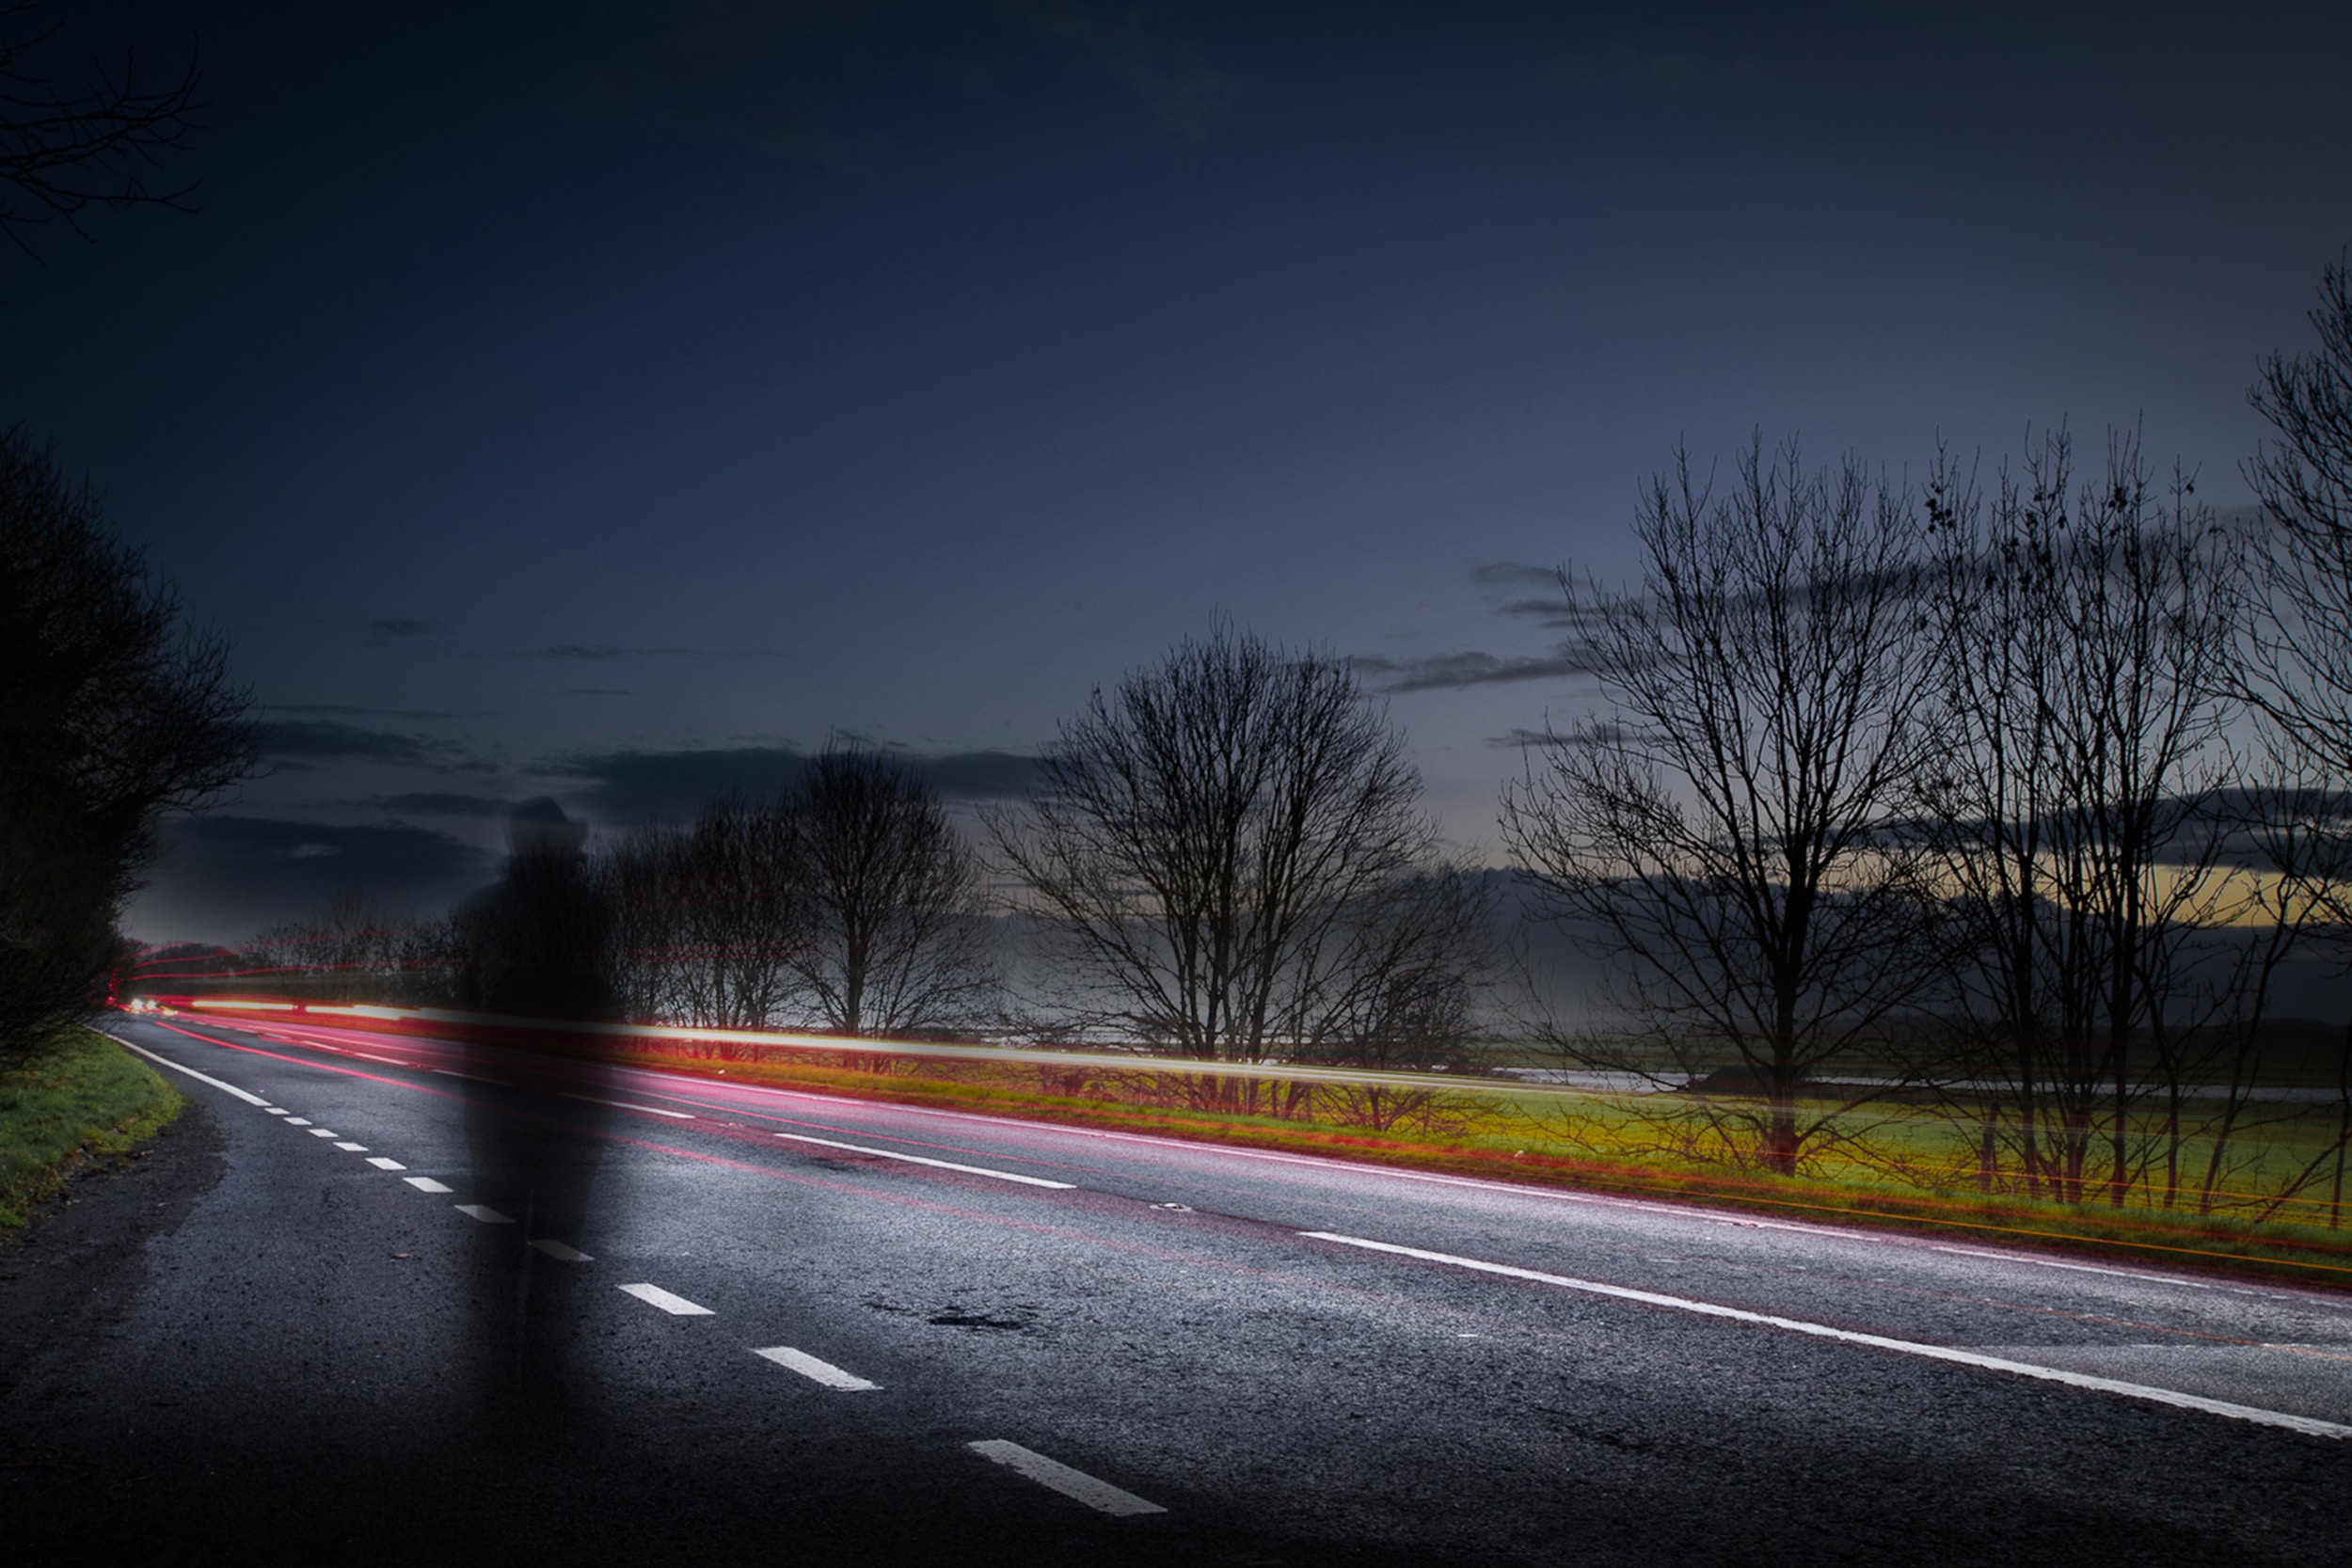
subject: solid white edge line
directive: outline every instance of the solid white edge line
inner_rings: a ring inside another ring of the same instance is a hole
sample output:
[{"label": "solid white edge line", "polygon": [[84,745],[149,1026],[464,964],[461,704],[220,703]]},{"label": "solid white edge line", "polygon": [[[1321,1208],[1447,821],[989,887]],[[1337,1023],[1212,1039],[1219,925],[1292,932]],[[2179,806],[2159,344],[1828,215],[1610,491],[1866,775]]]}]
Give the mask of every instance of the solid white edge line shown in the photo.
[{"label": "solid white edge line", "polygon": [[590,1256],[562,1242],[547,1238],[539,1238],[528,1243],[531,1247],[557,1260],[571,1263],[582,1263],[595,1260]]},{"label": "solid white edge line", "polygon": [[621,1284],[617,1289],[674,1315],[684,1316],[715,1315],[711,1310],[650,1283]]},{"label": "solid white edge line", "polygon": [[564,1093],[561,1097],[590,1103],[594,1103],[681,1119],[697,1119],[693,1114],[577,1094]]},{"label": "solid white edge line", "polygon": [[1165,1508],[1007,1440],[977,1440],[965,1445],[972,1450],[1024,1476],[1104,1513],[1124,1516],[1167,1513]]},{"label": "solid white edge line", "polygon": [[2332,1439],[2352,1439],[2352,1426],[2146,1386],[1988,1355],[1954,1348],[1896,1338],[1632,1288],[1591,1281],[1421,1248],[1327,1232],[1301,1231],[1301,1237],[1699,1315],[1776,1328],[1804,1335],[2098,1391]]},{"label": "solid white edge line", "polygon": [[105,1031],[93,1031],[103,1034],[126,1049],[190,1078],[225,1092],[245,1102],[259,1107],[266,1106],[269,1102],[265,1099],[184,1066]]},{"label": "solid white edge line", "polygon": [[778,1132],[773,1135],[781,1139],[820,1146],[863,1154],[1056,1190],[1074,1190],[1074,1184],[991,1168],[961,1164],[797,1133]]},{"label": "solid white edge line", "polygon": [[2102,1266],[1976,1248],[1936,1244],[1931,1250],[1952,1255],[2008,1262],[2021,1262],[2068,1271],[2106,1275],[2179,1287],[2211,1290],[2217,1288],[2213,1283],[2136,1270]]},{"label": "solid white edge line", "polygon": [[869,1391],[879,1389],[880,1386],[792,1347],[775,1346],[755,1349],[755,1354],[826,1386],[844,1391]]}]

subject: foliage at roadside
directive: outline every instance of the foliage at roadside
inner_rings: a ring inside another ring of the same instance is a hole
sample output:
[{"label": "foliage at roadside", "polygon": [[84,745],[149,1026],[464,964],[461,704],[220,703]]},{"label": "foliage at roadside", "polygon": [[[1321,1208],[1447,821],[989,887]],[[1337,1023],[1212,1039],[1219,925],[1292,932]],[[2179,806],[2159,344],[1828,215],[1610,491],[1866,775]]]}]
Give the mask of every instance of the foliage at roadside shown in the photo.
[{"label": "foliage at roadside", "polygon": [[0,432],[0,1056],[20,1056],[80,1016],[103,993],[119,951],[117,918],[158,852],[157,823],[167,814],[202,809],[254,768],[256,743],[249,695],[230,679],[225,638],[191,625],[173,589],[150,570],[141,552],[117,539],[88,484],[74,483],[53,453],[15,428]]},{"label": "foliage at roadside", "polygon": [[22,1227],[33,1206],[58,1192],[72,1163],[123,1154],[176,1118],[185,1104],[184,1098],[143,1063],[93,1031],[76,1027],[60,1032],[40,1052],[0,1069],[0,1230]]}]

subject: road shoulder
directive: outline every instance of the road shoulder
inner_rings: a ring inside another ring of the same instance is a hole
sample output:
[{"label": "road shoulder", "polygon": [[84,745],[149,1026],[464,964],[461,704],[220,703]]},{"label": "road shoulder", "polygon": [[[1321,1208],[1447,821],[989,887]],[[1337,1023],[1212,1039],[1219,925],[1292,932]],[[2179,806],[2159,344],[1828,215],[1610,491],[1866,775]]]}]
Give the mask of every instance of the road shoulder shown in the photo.
[{"label": "road shoulder", "polygon": [[71,1345],[123,1314],[146,1277],[147,1243],[178,1227],[226,1169],[224,1134],[213,1112],[201,1100],[191,1099],[174,1120],[128,1153],[80,1162],[64,1175],[64,1190],[36,1206],[25,1227],[0,1235],[0,1398],[16,1386],[29,1364],[45,1352]]}]

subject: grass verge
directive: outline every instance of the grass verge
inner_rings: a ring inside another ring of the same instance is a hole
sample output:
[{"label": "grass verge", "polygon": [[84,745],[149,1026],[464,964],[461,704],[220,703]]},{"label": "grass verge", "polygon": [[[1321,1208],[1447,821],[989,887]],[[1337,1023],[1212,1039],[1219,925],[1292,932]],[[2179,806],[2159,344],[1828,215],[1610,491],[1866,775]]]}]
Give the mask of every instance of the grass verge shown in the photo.
[{"label": "grass verge", "polygon": [[80,1162],[124,1153],[175,1119],[186,1101],[144,1063],[95,1031],[77,1027],[67,1029],[29,1059],[0,1068],[0,1232],[23,1227],[34,1206],[60,1191],[67,1172]]},{"label": "grass verge", "polygon": [[2024,1247],[2144,1269],[2213,1273],[2352,1291],[2352,1233],[2276,1221],[2258,1226],[2243,1219],[1986,1196],[1963,1188],[1919,1192],[1881,1182],[1706,1170],[1669,1161],[1599,1157],[1545,1147],[1540,1128],[1529,1117],[1502,1136],[1501,1129],[1452,1138],[1374,1134],[1279,1118],[1061,1095],[1025,1087],[1012,1071],[960,1082],[902,1058],[882,1072],[776,1060],[716,1059],[663,1050],[625,1050],[599,1055],[628,1065],[871,1099],[1265,1149],[1308,1153],[1446,1174],[1738,1211],[1760,1220],[1769,1216],[1935,1237],[1954,1244]]}]

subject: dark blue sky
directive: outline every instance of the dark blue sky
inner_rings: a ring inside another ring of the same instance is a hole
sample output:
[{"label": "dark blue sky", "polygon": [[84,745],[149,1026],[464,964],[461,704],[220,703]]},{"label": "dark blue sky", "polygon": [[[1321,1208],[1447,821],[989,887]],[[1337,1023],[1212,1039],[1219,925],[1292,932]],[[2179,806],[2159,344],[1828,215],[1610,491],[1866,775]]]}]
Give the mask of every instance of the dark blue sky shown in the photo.
[{"label": "dark blue sky", "polygon": [[202,617],[230,630],[282,766],[182,840],[134,919],[139,935],[230,937],[355,885],[427,911],[486,871],[497,803],[546,790],[607,821],[688,808],[707,788],[764,782],[837,732],[943,758],[942,782],[970,797],[1003,788],[1089,691],[1224,614],[1274,638],[1359,657],[1409,734],[1451,836],[1485,843],[1514,735],[1581,700],[1532,599],[1562,561],[1623,577],[1634,490],[1678,441],[1724,458],[1755,430],[1916,474],[1940,436],[1993,458],[2060,418],[2086,438],[2139,420],[2152,452],[2201,465],[2206,498],[2243,502],[2236,465],[2263,433],[2243,401],[2260,354],[2301,348],[2321,267],[2352,242],[2352,33],[2337,7],[1798,8],[1772,18],[1732,6],[843,4],[456,7],[77,6],[34,65],[66,76],[131,41],[162,75],[200,39],[210,111],[184,160],[201,212],[113,214],[0,262],[0,415],[51,440]]}]

